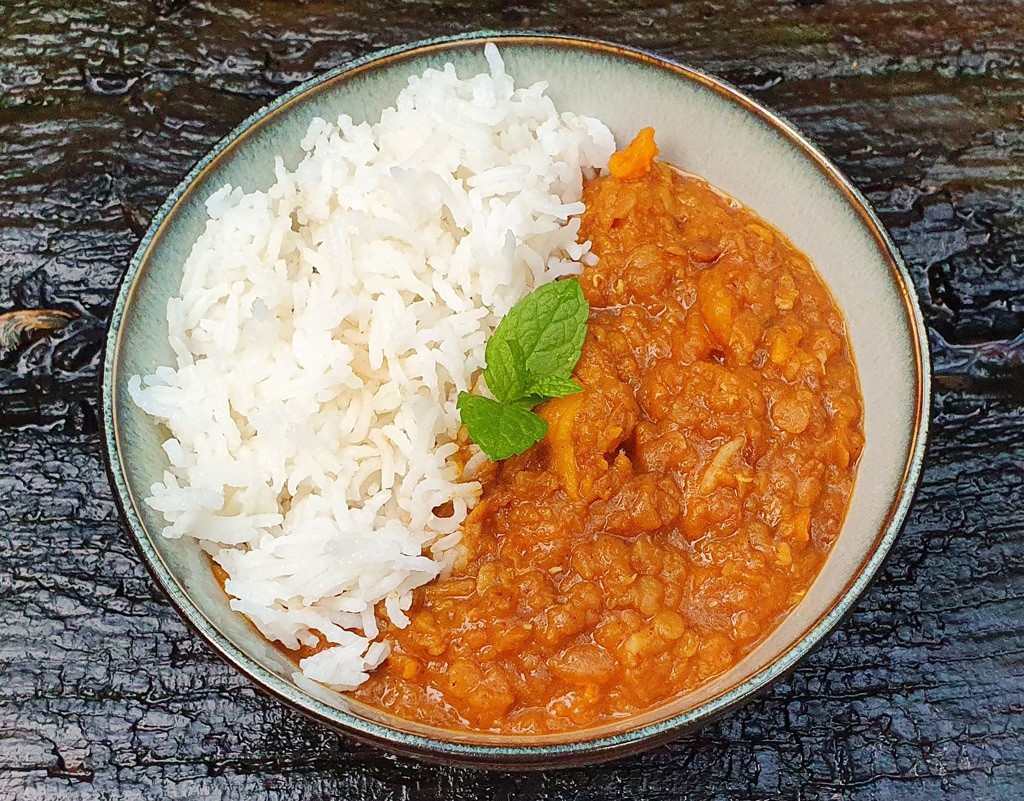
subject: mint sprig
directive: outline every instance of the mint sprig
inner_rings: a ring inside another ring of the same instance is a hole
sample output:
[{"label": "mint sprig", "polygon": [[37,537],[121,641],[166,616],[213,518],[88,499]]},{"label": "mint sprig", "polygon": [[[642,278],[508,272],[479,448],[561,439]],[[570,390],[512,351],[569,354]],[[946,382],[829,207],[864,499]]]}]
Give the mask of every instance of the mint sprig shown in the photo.
[{"label": "mint sprig", "polygon": [[496,400],[463,392],[458,396],[457,407],[472,439],[491,460],[500,460],[525,451],[546,435],[547,422],[529,410],[543,401],[579,392],[583,388],[570,377],[581,355],[590,310],[577,278],[569,278],[540,286],[516,304],[501,321],[486,345],[483,377]]}]

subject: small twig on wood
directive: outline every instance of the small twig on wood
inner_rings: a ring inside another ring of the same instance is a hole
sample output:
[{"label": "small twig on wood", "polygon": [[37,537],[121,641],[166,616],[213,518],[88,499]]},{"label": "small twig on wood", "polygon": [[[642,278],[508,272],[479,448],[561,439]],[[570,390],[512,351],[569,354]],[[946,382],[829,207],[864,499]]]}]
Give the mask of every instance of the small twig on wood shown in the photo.
[{"label": "small twig on wood", "polygon": [[76,316],[70,313],[58,310],[37,309],[14,311],[0,314],[0,358],[4,358],[22,344],[25,340],[38,333],[44,333],[62,329]]}]

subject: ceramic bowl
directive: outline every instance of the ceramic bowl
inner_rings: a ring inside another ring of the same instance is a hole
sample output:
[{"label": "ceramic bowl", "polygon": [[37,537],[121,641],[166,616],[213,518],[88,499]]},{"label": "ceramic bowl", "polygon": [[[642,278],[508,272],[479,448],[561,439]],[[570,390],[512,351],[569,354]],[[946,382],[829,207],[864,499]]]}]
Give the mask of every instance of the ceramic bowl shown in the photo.
[{"label": "ceramic bowl", "polygon": [[[508,768],[593,762],[629,753],[668,739],[738,705],[787,671],[831,630],[871,581],[903,523],[919,478],[925,442],[929,402],[927,340],[912,286],[895,248],[864,199],[832,163],[786,122],[720,80],[652,55],[601,42],[553,36],[480,34],[401,47],[361,59],[302,85],[248,118],[193,169],[158,212],[128,269],[116,301],[106,347],[103,381],[103,420],[111,480],[129,530],[153,576],[184,618],[212,648],[265,691],[344,733],[400,753],[428,759]],[[736,666],[689,695],[637,717],[574,734],[528,738],[459,733],[397,719],[330,690],[310,692],[291,681],[295,663],[265,641],[243,617],[233,611],[194,541],[163,539],[161,521],[142,501],[165,467],[159,427],[129,401],[127,379],[171,362],[164,315],[167,298],[177,293],[184,258],[205,224],[203,200],[225,182],[251,190],[271,184],[274,153],[293,165],[300,157],[299,142],[312,116],[371,119],[392,102],[409,76],[451,61],[463,75],[484,71],[483,43],[495,39],[518,86],[544,79],[558,108],[600,117],[624,143],[643,125],[654,125],[664,159],[703,177],[753,209],[785,233],[816,264],[845,314],[864,393],[866,443],[848,516],[824,568],[805,597],[770,636]]]}]

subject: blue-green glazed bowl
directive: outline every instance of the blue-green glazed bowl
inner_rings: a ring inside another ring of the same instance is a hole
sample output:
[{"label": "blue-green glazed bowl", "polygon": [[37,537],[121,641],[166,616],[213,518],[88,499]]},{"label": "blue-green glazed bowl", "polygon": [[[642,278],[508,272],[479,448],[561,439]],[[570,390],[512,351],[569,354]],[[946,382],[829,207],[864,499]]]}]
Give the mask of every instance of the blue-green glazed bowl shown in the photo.
[{"label": "blue-green glazed bowl", "polygon": [[[160,209],[131,262],[116,300],[106,345],[102,394],[103,422],[110,477],[128,529],[154,578],[187,622],[219,654],[269,694],[344,733],[398,753],[431,760],[507,769],[590,763],[628,754],[667,740],[741,704],[790,669],[833,628],[871,581],[904,521],[920,475],[930,399],[927,340],[912,286],[893,244],[863,198],[833,164],[786,122],[720,80],[652,55],[603,42],[543,35],[475,34],[388,50],[357,61],[303,84],[250,117],[196,165]],[[127,393],[128,378],[172,362],[165,319],[166,301],[178,291],[184,259],[205,224],[204,199],[226,182],[250,190],[270,186],[275,153],[293,167],[300,157],[299,142],[312,116],[375,119],[393,101],[409,76],[451,61],[463,75],[484,71],[483,44],[494,39],[519,86],[545,79],[558,108],[599,117],[622,143],[647,124],[656,127],[662,158],[703,177],[764,216],[813,259],[846,316],[864,393],[866,443],[848,516],[826,564],[806,596],[770,636],[736,666],[693,693],[634,718],[570,734],[532,737],[501,736],[449,731],[393,717],[328,689],[310,692],[293,683],[294,662],[264,640],[244,618],[233,611],[194,540],[165,540],[158,516],[141,501],[165,469],[161,428],[131,403]]]}]

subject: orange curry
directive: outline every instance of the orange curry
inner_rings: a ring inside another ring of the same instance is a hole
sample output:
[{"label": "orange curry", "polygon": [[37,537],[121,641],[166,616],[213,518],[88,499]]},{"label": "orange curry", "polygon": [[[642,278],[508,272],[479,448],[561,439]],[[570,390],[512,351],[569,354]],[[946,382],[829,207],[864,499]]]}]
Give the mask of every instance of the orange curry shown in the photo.
[{"label": "orange curry", "polygon": [[684,694],[735,664],[801,599],[823,564],[845,515],[863,442],[861,397],[842,316],[808,259],[771,225],[703,181],[656,161],[652,132],[646,131],[610,164],[611,174],[587,182],[581,237],[591,240],[599,261],[580,277],[592,310],[584,351],[574,374],[585,390],[537,408],[549,424],[548,437],[520,456],[487,467],[482,476],[483,497],[462,527],[466,559],[451,575],[418,591],[407,629],[384,628],[394,653],[353,696],[405,718],[455,728],[525,734],[559,732],[626,717]]}]

